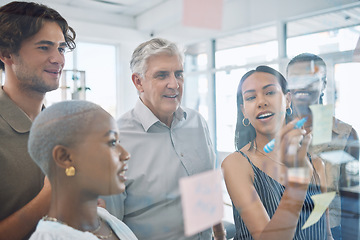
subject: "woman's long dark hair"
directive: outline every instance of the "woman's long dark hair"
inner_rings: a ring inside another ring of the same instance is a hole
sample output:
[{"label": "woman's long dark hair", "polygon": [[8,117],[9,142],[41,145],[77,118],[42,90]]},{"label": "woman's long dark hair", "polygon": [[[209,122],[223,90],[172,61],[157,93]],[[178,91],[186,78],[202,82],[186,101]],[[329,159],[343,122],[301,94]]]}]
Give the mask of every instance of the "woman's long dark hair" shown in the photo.
[{"label": "woman's long dark hair", "polygon": [[286,80],[282,74],[276,70],[270,67],[266,66],[258,66],[255,70],[251,70],[244,74],[239,83],[237,91],[237,121],[235,133],[235,148],[237,151],[242,149],[246,145],[251,142],[250,148],[252,148],[254,143],[253,142],[256,136],[256,132],[254,128],[251,124],[245,127],[242,122],[244,118],[244,116],[241,109],[241,105],[243,105],[242,85],[246,79],[254,73],[259,72],[268,73],[273,75],[277,78],[282,90],[283,94],[287,94],[288,90],[287,86],[288,84]]}]

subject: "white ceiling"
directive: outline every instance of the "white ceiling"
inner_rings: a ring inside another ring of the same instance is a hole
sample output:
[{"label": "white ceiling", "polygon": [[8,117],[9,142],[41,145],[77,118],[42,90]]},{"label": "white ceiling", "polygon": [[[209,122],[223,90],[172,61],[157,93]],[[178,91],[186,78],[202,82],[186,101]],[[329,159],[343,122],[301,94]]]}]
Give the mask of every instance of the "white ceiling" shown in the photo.
[{"label": "white ceiling", "polygon": [[149,9],[153,8],[157,5],[162,4],[165,0],[52,0],[47,2],[52,2],[58,4],[64,5],[70,7],[85,9],[91,10],[95,10],[113,14],[117,14],[134,17],[148,10]]},{"label": "white ceiling", "polygon": [[[93,35],[88,37],[129,41],[140,37],[139,41],[152,36],[164,37],[185,44],[190,44],[214,38],[219,38],[217,47],[223,49],[231,46],[239,46],[251,43],[273,40],[277,38],[277,23],[284,21],[288,22],[287,32],[288,36],[295,36],[348,26],[360,24],[360,2],[356,0],[344,0],[340,1],[318,0],[223,0],[222,19],[222,29],[214,29],[183,26],[183,0],[33,0],[45,4],[58,10],[71,24],[76,26],[75,30],[79,33],[79,38],[83,35]],[[11,1],[8,0],[0,0],[1,5]],[[207,6],[204,6],[203,11],[207,11]],[[202,12],[196,12],[201,16]]]}]

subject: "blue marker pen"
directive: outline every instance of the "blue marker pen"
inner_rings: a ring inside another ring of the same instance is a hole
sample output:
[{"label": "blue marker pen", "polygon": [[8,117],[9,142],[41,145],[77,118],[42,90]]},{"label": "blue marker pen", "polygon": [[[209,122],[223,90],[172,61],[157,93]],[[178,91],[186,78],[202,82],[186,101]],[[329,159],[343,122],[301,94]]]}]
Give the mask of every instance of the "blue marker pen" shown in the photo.
[{"label": "blue marker pen", "polygon": [[[263,149],[265,153],[269,153],[273,150],[275,143],[275,139],[273,139],[263,147],[265,148]],[[298,129],[302,127],[307,120],[307,117],[301,119],[297,122],[296,123],[294,127],[294,129]]]}]

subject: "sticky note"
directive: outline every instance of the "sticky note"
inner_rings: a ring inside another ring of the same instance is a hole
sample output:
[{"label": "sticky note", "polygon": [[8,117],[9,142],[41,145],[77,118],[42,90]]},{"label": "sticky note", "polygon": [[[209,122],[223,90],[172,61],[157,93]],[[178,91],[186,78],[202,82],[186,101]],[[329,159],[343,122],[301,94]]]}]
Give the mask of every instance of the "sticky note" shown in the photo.
[{"label": "sticky note", "polygon": [[190,236],[205,230],[220,222],[223,217],[223,212],[222,181],[221,169],[209,171],[188,177],[179,179],[181,199],[184,221],[184,230],[186,236]]},{"label": "sticky note", "polygon": [[356,160],[353,156],[342,150],[338,150],[334,151],[331,151],[320,153],[320,157],[324,160],[333,164],[339,164],[346,163],[351,161]]},{"label": "sticky note", "polygon": [[[312,84],[315,82],[321,81],[321,76],[318,75],[320,74],[311,74],[313,73],[299,76],[290,76],[288,79],[288,88],[290,89],[294,89],[307,88]],[[314,70],[309,69],[305,69],[309,72],[313,72]]]},{"label": "sticky note", "polygon": [[331,141],[332,136],[333,116],[333,105],[329,104],[330,105],[324,105],[319,104],[315,105],[311,105],[310,108],[312,112],[313,129],[312,130],[313,137],[312,140],[312,144],[315,145],[326,143]]},{"label": "sticky note", "polygon": [[223,10],[223,0],[183,0],[183,25],[185,26],[202,28],[219,30],[222,26]]},{"label": "sticky note", "polygon": [[336,194],[334,190],[333,192],[329,192],[320,194],[314,195],[311,197],[314,202],[314,208],[309,217],[302,227],[302,229],[304,229],[314,224],[319,221],[319,220],[326,210],[334,198]]}]

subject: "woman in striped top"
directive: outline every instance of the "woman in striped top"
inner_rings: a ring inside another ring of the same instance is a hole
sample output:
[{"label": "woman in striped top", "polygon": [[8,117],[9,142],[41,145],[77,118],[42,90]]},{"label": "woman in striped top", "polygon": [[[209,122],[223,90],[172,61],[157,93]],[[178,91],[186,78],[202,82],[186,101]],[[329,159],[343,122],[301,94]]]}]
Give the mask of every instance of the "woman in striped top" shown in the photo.
[{"label": "woman in striped top", "polygon": [[[299,119],[286,123],[286,115],[291,113],[291,98],[288,92],[286,79],[278,71],[266,66],[260,66],[250,71],[243,76],[239,84],[237,96],[238,112],[235,142],[237,151],[231,154],[223,161],[222,166],[226,186],[233,203],[234,217],[236,228],[236,235],[234,239],[328,239],[333,239],[331,233],[327,219],[326,214],[323,214],[318,222],[307,228],[301,229],[315,206],[310,196],[326,191],[325,174],[322,161],[317,158],[313,160],[307,152],[312,137],[302,129],[293,128]],[[275,148],[268,153],[263,152],[264,147],[271,139],[275,139]]]}]

